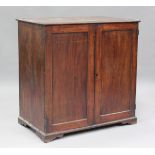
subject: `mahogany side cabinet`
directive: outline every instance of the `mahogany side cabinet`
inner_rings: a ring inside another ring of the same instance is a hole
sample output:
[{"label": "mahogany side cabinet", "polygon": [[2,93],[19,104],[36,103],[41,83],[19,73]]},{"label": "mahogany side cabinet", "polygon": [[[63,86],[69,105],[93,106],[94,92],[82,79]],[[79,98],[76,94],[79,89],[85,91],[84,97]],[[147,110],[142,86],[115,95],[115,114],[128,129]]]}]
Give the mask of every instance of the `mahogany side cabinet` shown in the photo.
[{"label": "mahogany side cabinet", "polygon": [[100,17],[64,17],[60,18],[50,18],[28,19],[18,19],[19,56],[19,115],[18,122],[23,125],[32,128],[41,139],[45,142],[49,142],[56,138],[61,137],[67,133],[118,123],[123,124],[134,124],[137,120],[135,115],[136,103],[135,105],[136,87],[137,49],[138,35],[139,32],[138,27],[139,21],[134,20]]}]

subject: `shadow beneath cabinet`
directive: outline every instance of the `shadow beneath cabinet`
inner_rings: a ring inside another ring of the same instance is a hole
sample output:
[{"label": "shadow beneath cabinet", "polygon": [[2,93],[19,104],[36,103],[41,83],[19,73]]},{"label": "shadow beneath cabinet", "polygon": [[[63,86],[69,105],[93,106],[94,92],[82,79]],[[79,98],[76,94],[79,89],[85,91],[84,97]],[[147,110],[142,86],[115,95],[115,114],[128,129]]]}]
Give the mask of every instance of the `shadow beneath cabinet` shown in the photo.
[{"label": "shadow beneath cabinet", "polygon": [[[82,130],[78,131],[76,131],[68,133],[64,133],[63,137],[60,137],[62,138],[66,138],[71,136],[80,134],[91,133],[92,131],[92,133],[96,131],[103,130],[116,127],[120,126],[124,126],[129,125],[131,124],[127,124],[117,123],[118,124],[113,124],[105,126],[96,127]],[[60,139],[61,138],[56,138],[55,140]]]}]

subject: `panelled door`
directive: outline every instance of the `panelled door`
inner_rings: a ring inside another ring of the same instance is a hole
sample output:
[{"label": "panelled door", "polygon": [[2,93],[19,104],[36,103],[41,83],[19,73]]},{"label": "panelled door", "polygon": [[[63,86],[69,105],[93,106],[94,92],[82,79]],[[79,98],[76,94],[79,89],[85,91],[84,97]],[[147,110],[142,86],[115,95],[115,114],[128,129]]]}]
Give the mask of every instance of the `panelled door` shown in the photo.
[{"label": "panelled door", "polygon": [[94,61],[94,34],[93,29],[91,25],[62,25],[60,26],[50,26],[46,28],[47,34],[46,38],[47,42],[46,46],[45,63],[45,78],[46,76],[45,85],[45,104],[47,127],[47,132],[61,131],[78,128],[84,127],[93,124],[94,116]]},{"label": "panelled door", "polygon": [[135,100],[136,73],[136,69],[137,35],[137,23],[127,23],[119,24],[102,24],[98,25],[96,35],[97,43],[96,41],[95,70],[96,75],[95,78],[95,119],[96,123],[103,123],[112,121],[116,121],[119,119],[121,119],[134,116]]}]

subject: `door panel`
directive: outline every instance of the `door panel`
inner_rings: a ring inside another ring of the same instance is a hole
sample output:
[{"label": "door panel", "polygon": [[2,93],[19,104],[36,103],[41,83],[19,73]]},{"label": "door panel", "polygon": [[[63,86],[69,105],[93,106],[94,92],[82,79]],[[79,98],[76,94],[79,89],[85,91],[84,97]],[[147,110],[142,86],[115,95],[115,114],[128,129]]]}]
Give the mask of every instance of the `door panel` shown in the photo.
[{"label": "door panel", "polygon": [[[130,57],[131,45],[131,39],[130,31],[108,31],[106,32],[102,32],[102,37],[101,35],[102,42],[101,46],[102,50],[101,57],[101,81],[102,79],[101,86],[101,111],[100,109],[101,115],[102,115],[129,110],[130,88],[130,63],[131,55]],[[110,47],[109,45],[110,42]]]},{"label": "door panel", "polygon": [[[55,124],[65,122],[82,119],[86,119],[87,115],[87,99],[86,101],[87,93],[87,76],[88,54],[88,43],[87,45],[88,38],[88,34],[86,33],[71,33],[67,34],[52,34],[53,50],[53,84],[53,123]],[[63,95],[63,97],[59,97]]]},{"label": "door panel", "polygon": [[46,78],[48,81],[47,85],[48,89],[46,90],[47,94],[46,99],[46,103],[48,119],[48,131],[58,131],[65,130],[82,127],[89,125],[93,123],[94,90],[94,65],[93,52],[94,54],[93,48],[89,48],[94,46],[93,36],[93,32],[91,26],[86,25],[81,27],[79,26],[52,26],[54,27],[47,30],[52,33],[48,36],[47,45],[47,51],[46,59],[49,59],[46,61],[47,71]]},{"label": "door panel", "polygon": [[134,37],[137,32],[137,25],[131,24],[106,24],[104,25],[99,25],[97,30],[96,57],[96,82],[95,107],[96,111],[95,112],[96,122],[99,123],[121,119],[133,116],[132,115],[133,105],[135,103],[131,103],[132,79],[132,64],[133,60],[132,55],[133,55]]}]

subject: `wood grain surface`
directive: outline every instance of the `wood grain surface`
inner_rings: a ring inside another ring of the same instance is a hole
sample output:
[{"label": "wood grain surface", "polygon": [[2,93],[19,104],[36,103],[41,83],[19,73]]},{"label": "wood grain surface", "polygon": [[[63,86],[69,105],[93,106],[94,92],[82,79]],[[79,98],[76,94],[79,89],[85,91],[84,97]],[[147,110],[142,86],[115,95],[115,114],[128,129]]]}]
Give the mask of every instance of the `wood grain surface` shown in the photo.
[{"label": "wood grain surface", "polygon": [[[99,17],[95,17],[93,18],[70,18],[43,20],[26,20],[18,22],[19,46],[19,90],[20,106],[19,123],[25,125],[29,126],[37,132],[39,137],[45,142],[47,142],[61,136],[65,133],[76,131],[99,126],[121,122],[124,124],[128,123],[131,124],[136,122],[135,110],[136,106],[135,102],[136,94],[137,51],[138,37],[138,21],[128,21]],[[31,24],[31,22],[36,23],[38,24]],[[90,22],[94,24],[86,24]]]}]

